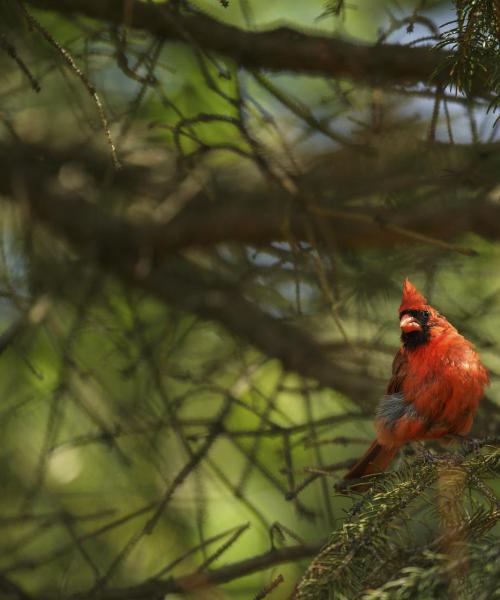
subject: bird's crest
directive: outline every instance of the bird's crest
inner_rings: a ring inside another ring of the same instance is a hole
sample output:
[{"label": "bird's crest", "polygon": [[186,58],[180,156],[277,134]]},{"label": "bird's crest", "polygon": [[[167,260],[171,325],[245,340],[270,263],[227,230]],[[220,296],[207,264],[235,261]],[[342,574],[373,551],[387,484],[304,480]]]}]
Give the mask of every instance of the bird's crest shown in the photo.
[{"label": "bird's crest", "polygon": [[409,280],[410,279],[406,278],[403,284],[402,297],[402,301],[399,310],[400,313],[405,310],[420,310],[424,308],[429,306],[427,300],[415,287]]}]

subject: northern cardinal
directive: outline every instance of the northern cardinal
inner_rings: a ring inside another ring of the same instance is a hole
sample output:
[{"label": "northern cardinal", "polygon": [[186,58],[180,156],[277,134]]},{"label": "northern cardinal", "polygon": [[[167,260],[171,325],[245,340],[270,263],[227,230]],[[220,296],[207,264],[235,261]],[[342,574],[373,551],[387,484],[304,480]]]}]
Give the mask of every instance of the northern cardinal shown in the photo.
[{"label": "northern cardinal", "polygon": [[485,387],[488,383],[488,374],[473,346],[436,310],[430,306],[424,296],[406,279],[403,285],[402,300],[399,310],[400,327],[402,331],[401,346],[394,359],[387,393],[379,404],[376,414],[376,426],[377,438],[362,457],[343,478],[349,480],[384,471],[395,457],[402,445],[411,441],[442,438],[446,436],[464,436],[469,432]]}]

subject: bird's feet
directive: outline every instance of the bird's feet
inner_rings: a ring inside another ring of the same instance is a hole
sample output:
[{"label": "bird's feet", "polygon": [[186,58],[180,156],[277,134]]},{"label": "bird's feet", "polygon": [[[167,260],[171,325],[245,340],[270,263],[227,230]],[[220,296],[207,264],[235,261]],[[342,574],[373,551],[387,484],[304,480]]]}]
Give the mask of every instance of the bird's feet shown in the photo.
[{"label": "bird's feet", "polygon": [[476,438],[471,438],[463,436],[461,441],[464,454],[476,454],[480,452],[482,445],[480,440]]},{"label": "bird's feet", "polygon": [[[421,461],[425,463],[425,464],[434,465],[445,463],[453,463],[457,462],[458,455],[454,453],[444,453],[436,454],[427,449],[423,442],[415,442],[416,452]],[[458,461],[461,462],[461,459]]]},{"label": "bird's feet", "polygon": [[419,459],[426,464],[436,464],[440,460],[438,456],[427,449],[425,445],[421,442],[416,442],[414,443],[416,453]]},{"label": "bird's feet", "polygon": [[476,454],[480,451],[483,444],[478,438],[468,437],[463,435],[457,434],[450,434],[447,438],[453,441],[457,441],[461,444],[464,455],[472,454]]}]

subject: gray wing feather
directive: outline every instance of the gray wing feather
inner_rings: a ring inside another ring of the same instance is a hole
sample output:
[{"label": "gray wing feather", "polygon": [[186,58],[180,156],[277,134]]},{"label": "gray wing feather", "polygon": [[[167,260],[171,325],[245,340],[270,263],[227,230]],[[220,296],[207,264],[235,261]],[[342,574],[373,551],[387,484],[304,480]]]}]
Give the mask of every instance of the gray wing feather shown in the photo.
[{"label": "gray wing feather", "polygon": [[385,395],[377,407],[376,414],[377,419],[383,420],[386,427],[392,427],[397,421],[403,417],[414,418],[419,418],[419,415],[412,403],[405,400],[404,395],[400,392],[396,393]]}]

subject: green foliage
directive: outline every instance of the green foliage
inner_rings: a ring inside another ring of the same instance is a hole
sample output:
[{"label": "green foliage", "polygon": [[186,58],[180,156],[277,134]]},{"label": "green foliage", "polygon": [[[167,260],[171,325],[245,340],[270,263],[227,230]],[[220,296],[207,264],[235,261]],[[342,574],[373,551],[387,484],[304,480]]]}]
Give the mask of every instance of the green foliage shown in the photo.
[{"label": "green foliage", "polygon": [[448,64],[443,65],[443,70],[448,68],[453,83],[460,92],[471,95],[478,91],[478,80],[482,81],[483,89],[490,99],[490,108],[496,109],[500,92],[500,5],[495,0],[455,0],[457,17],[455,21],[446,24],[446,28],[442,33],[437,48],[445,48],[452,51]]},{"label": "green foliage", "polygon": [[[299,597],[309,600],[472,598],[484,600],[498,596],[498,452],[490,446],[431,465],[409,455],[364,496],[333,487],[374,436],[372,419],[398,347],[397,310],[402,279],[408,275],[478,348],[493,380],[476,418],[474,433],[482,438],[499,434],[500,317],[498,147],[491,121],[480,122],[499,90],[497,11],[495,2],[262,0],[79,3],[99,16],[73,14],[69,2],[27,1],[0,2],[0,183],[1,204],[0,291],[0,597],[19,600],[146,600],[185,595],[200,599],[221,593],[231,598],[288,598],[299,580]],[[431,64],[438,25],[456,11],[458,16],[437,44],[451,53],[440,69],[461,93],[432,88],[432,70],[420,71],[421,57]],[[287,61],[295,47],[310,40],[298,67]],[[222,29],[234,44],[215,53]],[[109,147],[115,147],[123,169],[114,170]],[[159,11],[135,28],[142,9]],[[101,15],[102,6],[120,11],[110,22]],[[267,68],[265,61],[278,56],[286,67]],[[266,55],[259,45],[267,38],[275,40]],[[166,24],[173,29],[164,38],[157,32]]]},{"label": "green foliage", "polygon": [[[389,476],[377,478],[365,498],[356,503],[342,525],[312,562],[298,587],[296,598],[300,600],[320,600],[324,598],[361,598],[365,600],[463,598],[498,598],[499,552],[497,535],[491,535],[500,518],[500,504],[482,478],[498,476],[500,468],[500,451],[488,449],[483,455],[470,457],[457,463],[458,456],[440,459],[441,464],[414,463]],[[436,527],[435,514],[442,525]],[[421,530],[416,529],[417,521]]]}]

